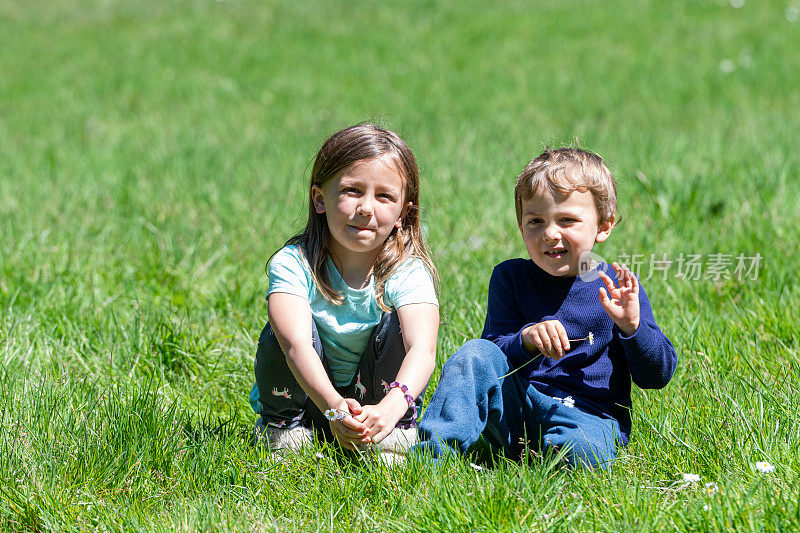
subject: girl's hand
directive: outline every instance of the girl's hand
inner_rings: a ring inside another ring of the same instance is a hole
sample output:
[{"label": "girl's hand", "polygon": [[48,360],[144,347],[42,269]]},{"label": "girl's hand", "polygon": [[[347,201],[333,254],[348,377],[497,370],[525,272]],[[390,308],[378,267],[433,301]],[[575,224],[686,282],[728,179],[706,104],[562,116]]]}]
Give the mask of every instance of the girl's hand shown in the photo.
[{"label": "girl's hand", "polygon": [[352,450],[359,450],[362,444],[367,443],[371,441],[364,424],[355,417],[363,414],[363,409],[359,403],[355,399],[349,398],[345,398],[342,403],[332,408],[351,413],[342,420],[331,421],[329,422],[331,430],[334,436],[340,443],[342,447]]},{"label": "girl's hand", "polygon": [[[407,386],[409,396],[416,398],[425,388],[435,367],[437,334],[440,320],[438,306],[428,303],[402,305],[396,309],[406,355],[394,380]],[[376,405],[364,406],[362,414],[355,417],[363,423],[372,441],[377,443],[384,438],[392,431],[408,409],[408,405],[400,388],[394,388]]]},{"label": "girl's hand", "polygon": [[638,329],[640,321],[639,294],[639,286],[638,281],[633,273],[625,267],[613,262],[612,266],[617,274],[618,286],[615,286],[610,277],[603,272],[598,271],[607,289],[599,288],[599,294],[600,302],[606,312],[626,337],[632,336]]},{"label": "girl's hand", "polygon": [[568,336],[562,323],[557,320],[548,320],[527,327],[522,333],[522,340],[524,348],[529,352],[533,353],[538,350],[543,355],[556,361],[560,360],[570,348]]},{"label": "girl's hand", "polygon": [[384,439],[395,427],[397,423],[403,416],[409,407],[399,387],[391,390],[383,400],[375,405],[368,405],[364,406],[361,414],[356,416],[356,420],[363,423],[372,442],[377,443]]}]

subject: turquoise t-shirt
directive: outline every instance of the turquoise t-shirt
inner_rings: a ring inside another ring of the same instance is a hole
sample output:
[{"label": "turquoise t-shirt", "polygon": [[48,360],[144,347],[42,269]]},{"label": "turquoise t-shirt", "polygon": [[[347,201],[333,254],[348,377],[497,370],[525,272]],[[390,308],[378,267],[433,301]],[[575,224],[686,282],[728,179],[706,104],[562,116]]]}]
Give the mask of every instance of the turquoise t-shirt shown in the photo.
[{"label": "turquoise t-shirt", "polygon": [[[269,286],[267,297],[274,293],[287,293],[307,298],[332,374],[334,384],[339,386],[348,384],[354,376],[372,331],[379,322],[383,312],[379,306],[375,295],[374,278],[362,289],[355,289],[346,285],[330,258],[327,264],[332,287],[344,296],[344,303],[338,306],[328,302],[318,290],[312,279],[310,267],[296,244],[283,248],[274,255],[268,268]],[[384,302],[388,307],[396,309],[408,304],[427,303],[439,305],[431,275],[419,258],[409,258],[387,280],[384,290]]]}]

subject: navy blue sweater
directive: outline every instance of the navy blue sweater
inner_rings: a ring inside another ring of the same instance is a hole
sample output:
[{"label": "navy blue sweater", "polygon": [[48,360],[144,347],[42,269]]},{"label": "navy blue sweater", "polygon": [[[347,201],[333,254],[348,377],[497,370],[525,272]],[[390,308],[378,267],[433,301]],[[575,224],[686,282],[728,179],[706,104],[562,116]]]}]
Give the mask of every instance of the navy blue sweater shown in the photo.
[{"label": "navy blue sweater", "polygon": [[[515,368],[535,357],[523,348],[521,333],[527,326],[547,320],[558,320],[563,324],[569,339],[586,338],[591,331],[595,340],[591,346],[588,341],[570,342],[570,350],[559,362],[541,356],[518,372],[542,393],[556,397],[572,396],[577,408],[597,416],[614,418],[620,426],[622,444],[627,444],[631,427],[631,380],[641,388],[659,389],[670,381],[677,363],[677,355],[670,341],[656,325],[648,298],[640,284],[640,327],[631,337],[625,337],[605,312],[599,301],[598,289],[605,286],[600,278],[587,283],[577,277],[554,277],[542,270],[530,259],[510,259],[494,268],[489,287],[487,315],[482,337],[496,343],[507,356]],[[604,263],[601,267],[616,282],[616,274]]]}]

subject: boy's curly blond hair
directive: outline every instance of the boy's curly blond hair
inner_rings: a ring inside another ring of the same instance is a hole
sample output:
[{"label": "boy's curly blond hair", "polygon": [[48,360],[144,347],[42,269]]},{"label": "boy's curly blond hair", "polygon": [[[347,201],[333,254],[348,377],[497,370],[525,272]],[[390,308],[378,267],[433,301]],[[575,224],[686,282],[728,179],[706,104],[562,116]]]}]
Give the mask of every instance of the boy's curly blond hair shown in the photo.
[{"label": "boy's curly blond hair", "polygon": [[530,162],[516,180],[515,193],[515,205],[518,224],[522,223],[522,201],[531,198],[537,191],[546,190],[558,199],[567,197],[575,190],[582,192],[591,191],[598,214],[598,222],[602,223],[617,218],[617,202],[615,181],[603,158],[597,154],[580,148],[563,147],[554,149],[546,148],[544,152]]}]

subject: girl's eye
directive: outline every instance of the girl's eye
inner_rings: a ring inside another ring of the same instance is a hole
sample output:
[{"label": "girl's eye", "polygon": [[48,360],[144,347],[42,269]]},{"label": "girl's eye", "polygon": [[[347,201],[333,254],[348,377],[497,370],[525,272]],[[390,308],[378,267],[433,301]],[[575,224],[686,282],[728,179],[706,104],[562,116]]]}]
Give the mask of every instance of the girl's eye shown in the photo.
[{"label": "girl's eye", "polygon": [[562,218],[561,221],[565,224],[572,224],[577,222],[577,219],[573,218]]},{"label": "girl's eye", "polygon": [[394,196],[390,194],[386,193],[381,193],[383,194],[379,194],[378,197],[384,200],[391,201],[389,202],[394,201]]},{"label": "girl's eye", "polygon": [[532,225],[539,224],[540,224],[544,221],[542,219],[536,218],[535,219],[531,219],[528,223]]}]

